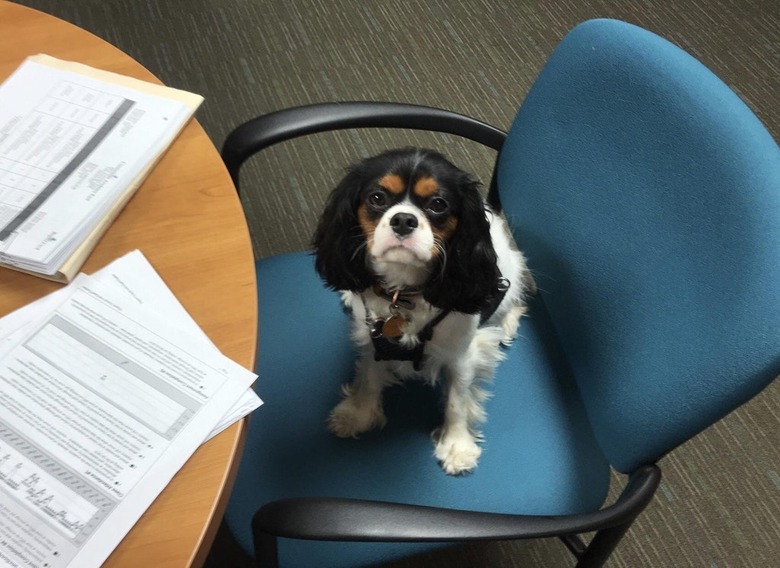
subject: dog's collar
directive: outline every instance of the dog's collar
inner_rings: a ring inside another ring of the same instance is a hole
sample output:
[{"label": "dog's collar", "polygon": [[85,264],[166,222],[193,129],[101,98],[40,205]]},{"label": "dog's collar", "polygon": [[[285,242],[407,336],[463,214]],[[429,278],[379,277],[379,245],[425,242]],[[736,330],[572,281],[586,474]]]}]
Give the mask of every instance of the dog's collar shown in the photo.
[{"label": "dog's collar", "polygon": [[388,287],[381,281],[377,281],[372,288],[374,294],[390,302],[394,306],[410,310],[414,309],[416,300],[422,293],[422,288],[405,287],[401,289],[392,289]]}]

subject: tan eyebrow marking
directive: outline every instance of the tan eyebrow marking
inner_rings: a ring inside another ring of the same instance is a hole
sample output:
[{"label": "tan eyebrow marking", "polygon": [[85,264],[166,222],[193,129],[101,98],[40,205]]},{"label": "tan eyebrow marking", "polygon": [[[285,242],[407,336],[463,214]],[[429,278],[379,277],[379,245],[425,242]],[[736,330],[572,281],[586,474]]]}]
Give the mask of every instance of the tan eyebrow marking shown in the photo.
[{"label": "tan eyebrow marking", "polygon": [[438,192],[438,184],[433,178],[429,177],[423,177],[416,182],[413,189],[414,193],[419,197],[426,198],[431,196]]},{"label": "tan eyebrow marking", "polygon": [[387,174],[378,181],[379,185],[388,191],[394,194],[402,194],[405,190],[405,185],[401,177],[395,174]]}]

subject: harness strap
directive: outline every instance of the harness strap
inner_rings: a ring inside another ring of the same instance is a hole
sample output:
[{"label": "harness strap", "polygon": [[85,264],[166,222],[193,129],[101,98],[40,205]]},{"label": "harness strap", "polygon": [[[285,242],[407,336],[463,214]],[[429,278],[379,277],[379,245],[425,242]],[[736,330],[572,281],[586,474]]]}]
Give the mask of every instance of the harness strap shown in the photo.
[{"label": "harness strap", "polygon": [[418,335],[418,342],[412,347],[405,346],[381,334],[381,327],[377,329],[376,322],[371,318],[366,300],[362,297],[366,315],[366,323],[369,328],[374,351],[374,360],[379,361],[395,360],[400,361],[411,361],[416,372],[421,369],[424,356],[425,343],[432,338],[434,328],[450,313],[449,309],[443,310],[424,326]]},{"label": "harness strap", "polygon": [[400,361],[409,361],[413,363],[413,367],[415,371],[419,371],[422,367],[424,356],[425,343],[431,339],[433,335],[433,329],[439,323],[452,311],[448,309],[441,312],[427,324],[418,334],[418,342],[412,347],[407,347],[380,334],[371,334],[372,341],[374,348],[374,360],[379,361],[393,360]]},{"label": "harness strap", "polygon": [[[374,360],[379,361],[411,361],[416,372],[421,369],[424,358],[425,343],[432,339],[434,328],[451,312],[450,308],[443,310],[424,326],[418,334],[418,342],[412,347],[407,347],[381,334],[381,330],[384,320],[372,320],[365,297],[361,296],[363,301],[366,315],[366,323],[370,331],[371,340],[374,347]],[[496,291],[487,301],[481,312],[480,319],[480,325],[484,324],[495,312],[508,291],[510,283],[507,279],[501,277],[498,282]],[[377,329],[378,322],[381,323]]]}]

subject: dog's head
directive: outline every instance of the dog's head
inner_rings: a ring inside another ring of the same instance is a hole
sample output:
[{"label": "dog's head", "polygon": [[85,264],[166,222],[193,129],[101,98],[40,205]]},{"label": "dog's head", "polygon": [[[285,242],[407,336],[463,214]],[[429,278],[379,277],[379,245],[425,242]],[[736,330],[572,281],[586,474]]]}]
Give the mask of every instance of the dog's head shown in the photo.
[{"label": "dog's head", "polygon": [[389,151],[354,165],[330,195],[315,234],[316,269],[328,286],[338,290],[362,291],[381,280],[390,290],[421,286],[425,300],[438,307],[468,313],[477,313],[494,290],[499,276],[489,230],[489,223],[479,184],[472,176],[454,166],[440,154],[429,150],[402,149]]}]

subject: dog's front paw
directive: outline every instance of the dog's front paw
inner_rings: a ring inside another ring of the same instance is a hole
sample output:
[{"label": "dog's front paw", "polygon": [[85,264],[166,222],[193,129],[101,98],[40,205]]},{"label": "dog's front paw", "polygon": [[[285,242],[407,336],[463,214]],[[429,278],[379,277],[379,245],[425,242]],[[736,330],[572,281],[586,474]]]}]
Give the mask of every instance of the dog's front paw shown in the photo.
[{"label": "dog's front paw", "polygon": [[440,436],[435,446],[435,457],[440,461],[442,469],[449,475],[456,475],[468,473],[476,467],[482,451],[471,435],[467,433],[457,434],[445,434]]},{"label": "dog's front paw", "polygon": [[372,404],[359,404],[354,397],[347,397],[338,404],[332,411],[328,419],[328,428],[331,433],[341,438],[356,437],[360,434],[376,427],[384,427],[386,419],[380,405]]}]

